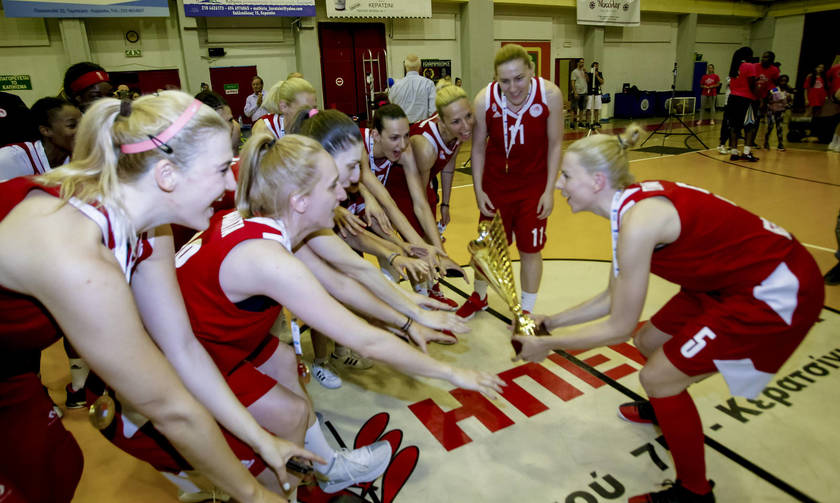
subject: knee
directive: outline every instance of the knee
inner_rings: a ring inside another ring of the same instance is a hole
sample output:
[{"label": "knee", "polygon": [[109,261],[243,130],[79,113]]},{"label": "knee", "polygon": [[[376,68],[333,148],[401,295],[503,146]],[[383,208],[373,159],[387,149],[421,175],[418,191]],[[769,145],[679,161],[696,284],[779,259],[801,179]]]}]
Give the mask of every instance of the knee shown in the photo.
[{"label": "knee", "polygon": [[658,396],[665,382],[662,373],[654,366],[646,365],[640,370],[639,379],[641,384],[648,396]]}]

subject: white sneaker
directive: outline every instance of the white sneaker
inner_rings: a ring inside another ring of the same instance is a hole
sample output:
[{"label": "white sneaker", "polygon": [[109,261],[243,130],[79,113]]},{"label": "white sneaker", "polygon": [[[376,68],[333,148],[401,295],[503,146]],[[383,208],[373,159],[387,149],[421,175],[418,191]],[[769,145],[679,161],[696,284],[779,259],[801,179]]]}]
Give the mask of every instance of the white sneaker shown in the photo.
[{"label": "white sneaker", "polygon": [[725,155],[729,153],[729,149],[728,148],[726,145],[721,145],[717,147],[718,152],[722,155]]},{"label": "white sneaker", "polygon": [[341,379],[335,372],[328,361],[319,362],[317,361],[313,363],[312,369],[312,373],[317,381],[324,387],[330,389],[336,389],[342,386],[343,383]]},{"label": "white sneaker", "polygon": [[828,146],[828,150],[831,151],[840,152],[840,143],[830,143]]},{"label": "white sneaker", "polygon": [[370,368],[374,365],[372,361],[359,355],[347,347],[339,347],[331,355],[331,359],[337,364],[349,369],[358,370],[365,370]]},{"label": "white sneaker", "polygon": [[318,482],[321,490],[329,494],[336,493],[346,488],[359,483],[370,482],[378,478],[387,469],[391,460],[392,451],[389,441],[380,441],[351,451],[346,449],[338,451],[328,472],[324,474],[329,480],[325,482]]}]

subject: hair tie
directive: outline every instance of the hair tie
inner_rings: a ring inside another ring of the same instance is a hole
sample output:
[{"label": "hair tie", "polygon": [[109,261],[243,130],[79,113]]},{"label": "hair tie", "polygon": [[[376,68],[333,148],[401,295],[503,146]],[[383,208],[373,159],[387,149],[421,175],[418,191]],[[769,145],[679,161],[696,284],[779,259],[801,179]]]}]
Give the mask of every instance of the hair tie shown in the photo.
[{"label": "hair tie", "polygon": [[316,108],[312,108],[308,113],[308,118],[311,118],[319,112],[320,111]]},{"label": "hair tie", "polygon": [[129,117],[132,111],[131,106],[131,101],[127,99],[123,99],[125,100],[121,100],[120,106],[119,115],[123,117]]}]

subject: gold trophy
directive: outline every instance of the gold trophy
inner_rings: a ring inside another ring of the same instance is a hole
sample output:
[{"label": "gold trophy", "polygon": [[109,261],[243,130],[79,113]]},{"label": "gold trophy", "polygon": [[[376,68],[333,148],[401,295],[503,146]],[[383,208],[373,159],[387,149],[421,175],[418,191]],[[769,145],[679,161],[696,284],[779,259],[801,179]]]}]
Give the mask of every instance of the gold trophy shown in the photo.
[{"label": "gold trophy", "polygon": [[[515,283],[505,230],[499,212],[496,213],[492,221],[480,221],[478,226],[479,236],[468,244],[468,249],[472,256],[470,263],[478,277],[488,282],[492,287],[506,302],[513,314],[513,321],[514,335],[537,335],[539,330],[534,321],[528,316],[523,314]],[[513,341],[512,344],[517,354],[521,351],[521,343]]]}]

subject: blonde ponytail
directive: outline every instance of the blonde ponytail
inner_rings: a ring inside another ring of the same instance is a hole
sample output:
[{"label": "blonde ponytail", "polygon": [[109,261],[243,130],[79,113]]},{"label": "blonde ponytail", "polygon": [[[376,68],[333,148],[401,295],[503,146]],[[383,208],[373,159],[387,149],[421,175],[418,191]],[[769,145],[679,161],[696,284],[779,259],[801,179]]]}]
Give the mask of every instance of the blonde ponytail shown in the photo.
[{"label": "blonde ponytail", "polygon": [[641,125],[632,122],[621,135],[599,134],[583,138],[574,142],[566,149],[567,153],[571,152],[578,156],[581,164],[589,173],[601,172],[606,173],[612,186],[617,189],[623,189],[634,182],[634,177],[629,171],[629,162],[626,151],[638,144],[642,131]]}]

